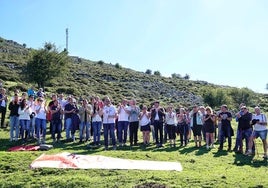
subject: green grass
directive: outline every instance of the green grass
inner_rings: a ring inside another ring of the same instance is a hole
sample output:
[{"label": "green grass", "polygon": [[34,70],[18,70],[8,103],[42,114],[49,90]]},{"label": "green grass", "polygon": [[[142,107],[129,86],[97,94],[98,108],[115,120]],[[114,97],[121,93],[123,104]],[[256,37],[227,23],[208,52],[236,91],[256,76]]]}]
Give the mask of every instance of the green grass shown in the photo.
[{"label": "green grass", "polygon": [[[86,143],[62,143],[55,145],[55,148],[49,151],[23,152],[7,152],[8,148],[13,146],[17,143],[10,143],[8,137],[8,129],[0,131],[0,162],[0,187],[132,187],[143,184],[160,185],[165,185],[168,187],[268,187],[267,170],[267,161],[261,158],[261,154],[254,157],[254,158],[231,152],[223,151],[219,152],[216,148],[211,150],[207,150],[203,147],[199,149],[194,148],[192,141],[187,147],[179,148],[169,148],[168,144],[163,148],[157,149],[152,145],[146,149],[141,146],[135,146],[132,150],[128,147],[124,147],[115,151],[111,150],[105,152],[103,148],[93,149],[88,149]],[[91,170],[51,169],[47,168],[34,170],[29,168],[31,162],[43,153],[51,154],[68,151],[72,153],[89,155],[93,154],[130,159],[152,160],[163,161],[179,161],[183,167],[183,172],[169,171],[151,171],[129,170]],[[261,144],[258,140],[257,144],[259,153],[262,152]],[[48,142],[53,141],[49,138]]]}]

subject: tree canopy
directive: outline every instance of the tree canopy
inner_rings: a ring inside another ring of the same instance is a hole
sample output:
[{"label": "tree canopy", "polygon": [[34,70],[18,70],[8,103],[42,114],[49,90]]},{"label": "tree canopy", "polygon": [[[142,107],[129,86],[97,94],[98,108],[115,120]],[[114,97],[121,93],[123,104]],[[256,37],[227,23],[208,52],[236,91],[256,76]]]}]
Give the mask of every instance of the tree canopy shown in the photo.
[{"label": "tree canopy", "polygon": [[69,62],[68,52],[66,51],[59,52],[59,51],[54,44],[50,43],[45,43],[44,47],[42,49],[36,50],[32,50],[30,56],[29,60],[26,66],[25,75],[28,81],[39,84],[38,85],[38,87],[42,87],[43,88],[47,82],[48,82],[52,79],[59,76],[64,72],[66,71],[67,66]]}]

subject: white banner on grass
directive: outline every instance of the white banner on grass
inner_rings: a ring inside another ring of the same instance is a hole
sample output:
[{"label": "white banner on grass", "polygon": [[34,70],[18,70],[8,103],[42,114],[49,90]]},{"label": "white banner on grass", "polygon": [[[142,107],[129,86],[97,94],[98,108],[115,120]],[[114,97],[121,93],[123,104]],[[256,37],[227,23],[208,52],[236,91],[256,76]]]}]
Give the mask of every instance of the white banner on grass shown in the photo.
[{"label": "white banner on grass", "polygon": [[169,170],[182,171],[182,165],[178,162],[168,162],[158,161],[138,160],[122,159],[118,158],[108,157],[97,155],[79,155],[67,153],[59,153],[61,154],[49,155],[43,154],[35,160],[34,160],[30,166],[32,168],[45,168],[43,167],[52,168],[63,168],[86,169],[123,169],[144,170]]}]

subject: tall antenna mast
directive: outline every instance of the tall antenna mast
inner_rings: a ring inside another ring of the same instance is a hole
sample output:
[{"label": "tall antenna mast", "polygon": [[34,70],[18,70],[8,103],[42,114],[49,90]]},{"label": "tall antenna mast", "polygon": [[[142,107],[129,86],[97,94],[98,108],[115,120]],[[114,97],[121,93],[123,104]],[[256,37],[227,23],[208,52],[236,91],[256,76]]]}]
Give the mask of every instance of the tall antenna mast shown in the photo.
[{"label": "tall antenna mast", "polygon": [[68,53],[68,28],[66,28],[66,50]]}]

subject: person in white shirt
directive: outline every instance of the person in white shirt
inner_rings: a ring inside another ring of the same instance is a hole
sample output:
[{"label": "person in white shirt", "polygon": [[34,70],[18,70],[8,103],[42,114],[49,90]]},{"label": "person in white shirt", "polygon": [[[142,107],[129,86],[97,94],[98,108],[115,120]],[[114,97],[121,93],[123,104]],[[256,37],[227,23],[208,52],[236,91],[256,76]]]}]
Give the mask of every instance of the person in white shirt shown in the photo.
[{"label": "person in white shirt", "polygon": [[36,103],[35,105],[35,100],[33,95],[30,95],[28,99],[27,104],[31,110],[32,113],[30,115],[30,123],[29,134],[29,138],[34,138],[35,130],[35,115],[36,117],[35,107]]},{"label": "person in white shirt", "polygon": [[102,118],[103,112],[102,107],[101,109],[98,102],[95,102],[93,106],[92,121],[93,132],[93,136],[94,146],[99,146],[100,144],[101,129],[102,125]]},{"label": "person in white shirt", "polygon": [[[45,144],[46,130],[46,117],[47,111],[45,103],[43,98],[38,98],[37,101],[37,103],[35,107],[36,115],[36,135],[38,140],[38,144]],[[40,136],[42,132],[42,139]]]},{"label": "person in white shirt", "polygon": [[250,136],[249,147],[248,152],[245,154],[250,155],[252,154],[253,141],[257,138],[260,137],[261,139],[262,140],[264,153],[263,158],[267,159],[268,158],[267,153],[267,119],[265,114],[261,113],[261,111],[259,107],[255,107],[255,113],[252,117],[252,124],[254,124],[254,128],[251,138]]},{"label": "person in white shirt", "polygon": [[173,107],[172,106],[168,106],[167,111],[165,115],[166,125],[167,130],[169,139],[170,141],[170,147],[175,147],[176,132],[176,128],[177,120],[176,114],[173,110]]},{"label": "person in white shirt", "polygon": [[1,122],[1,128],[4,128],[4,123],[7,109],[8,99],[6,93],[6,89],[2,88],[0,90],[0,106]]},{"label": "person in white shirt", "polygon": [[150,130],[151,132],[150,123],[150,114],[147,110],[147,107],[145,106],[142,107],[142,113],[141,111],[139,115],[140,123],[140,128],[143,134],[143,142],[144,146],[148,146],[150,142]]},{"label": "person in white shirt", "polygon": [[112,139],[113,149],[116,150],[116,145],[115,132],[115,120],[117,113],[116,114],[116,109],[111,103],[110,99],[108,98],[106,98],[104,102],[105,104],[104,108],[103,109],[103,122],[104,134],[104,138],[105,150],[108,150],[109,140],[108,141],[109,137],[108,135],[110,132],[110,138]]},{"label": "person in white shirt", "polygon": [[119,144],[120,146],[125,145],[126,145],[127,135],[128,128],[129,124],[129,117],[130,111],[128,106],[127,105],[128,102],[125,98],[122,102],[122,104],[119,104],[118,111],[118,129],[117,127],[118,134],[118,138]]},{"label": "person in white shirt", "polygon": [[29,134],[30,124],[30,115],[32,112],[30,106],[27,105],[27,103],[26,99],[23,99],[20,104],[20,106],[18,110],[20,126],[21,126],[21,137],[23,140],[27,140]]}]

